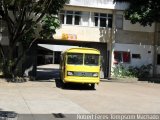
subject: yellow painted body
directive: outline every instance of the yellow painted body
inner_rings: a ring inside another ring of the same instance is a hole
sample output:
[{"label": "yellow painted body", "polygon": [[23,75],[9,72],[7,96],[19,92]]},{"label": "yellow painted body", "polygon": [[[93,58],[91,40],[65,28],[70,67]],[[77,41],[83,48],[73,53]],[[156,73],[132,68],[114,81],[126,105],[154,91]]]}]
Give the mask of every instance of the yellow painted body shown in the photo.
[{"label": "yellow painted body", "polygon": [[[91,48],[72,48],[66,51],[62,54],[63,60],[61,62],[61,79],[62,79],[64,83],[70,82],[77,83],[86,83],[91,84],[89,83],[94,83],[98,84],[100,81],[100,56],[99,58],[99,62],[97,66],[94,66],[84,65],[84,61],[82,65],[75,65],[67,64],[67,53],[76,53],[91,54],[95,54],[100,55],[100,52],[98,50]],[[94,73],[98,73],[98,76],[97,77],[89,76],[91,77],[81,76],[69,76],[67,75],[67,71],[80,72],[86,73],[87,72]]]}]

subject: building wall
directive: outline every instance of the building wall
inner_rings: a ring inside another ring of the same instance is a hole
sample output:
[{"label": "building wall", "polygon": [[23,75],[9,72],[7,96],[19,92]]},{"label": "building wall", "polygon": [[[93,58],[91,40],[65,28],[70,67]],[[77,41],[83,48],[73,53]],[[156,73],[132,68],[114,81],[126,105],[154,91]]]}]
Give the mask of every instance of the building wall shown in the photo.
[{"label": "building wall", "polygon": [[139,24],[140,23],[132,24],[129,20],[125,20],[124,18],[123,23],[123,30],[132,31],[146,32],[154,32],[155,30],[155,25],[153,22],[152,26],[145,26],[145,27]]},{"label": "building wall", "polygon": [[[89,12],[91,14],[95,12],[104,13],[108,13],[113,15],[113,24],[112,28],[98,27],[92,27],[93,22],[90,17],[88,26],[84,26],[70,25],[63,24],[61,28],[57,30],[57,34],[53,38],[60,39],[61,39],[63,33],[76,35],[78,41],[91,41],[98,42],[107,43],[107,49],[108,47],[110,51],[114,50],[113,51],[110,57],[112,57],[111,66],[112,67],[114,67],[114,63],[113,65],[114,59],[114,51],[126,51],[130,52],[130,55],[135,54],[140,54],[141,58],[140,59],[136,59],[131,57],[131,62],[123,65],[128,66],[140,66],[144,64],[146,65],[149,64],[153,64],[153,52],[154,52],[153,48],[155,36],[154,30],[155,32],[155,23],[151,26],[142,26],[139,24],[131,24],[129,20],[125,20],[123,11],[121,10],[112,10],[116,8],[110,9],[106,9],[97,5],[102,4],[106,4],[101,1],[101,3],[93,3],[91,6],[90,3],[86,5],[83,4],[87,1],[85,0],[80,0],[81,4],[78,5],[78,1],[71,1],[72,4],[70,4],[67,6],[65,6],[64,10],[81,11]],[[112,43],[112,48],[110,48],[110,43]],[[157,66],[158,71],[160,70]],[[115,15],[115,20],[114,18]],[[116,17],[119,16],[121,17]]]},{"label": "building wall", "polygon": [[64,7],[65,12],[66,11],[81,11],[83,15],[83,12],[88,12],[88,19],[87,16],[80,16],[86,21],[82,21],[83,23],[86,22],[85,24],[81,25],[74,25],[62,24],[61,28],[57,30],[56,34],[54,36],[55,39],[62,39],[62,34],[71,34],[76,36],[78,38],[74,39],[80,41],[84,41],[101,42],[106,43],[110,41],[111,33],[112,28],[99,27],[92,25],[94,24],[94,20],[92,15],[94,12],[98,13],[113,14],[113,11],[109,9],[102,9],[89,7],[81,6],[74,6],[68,5]]},{"label": "building wall", "polygon": [[[116,29],[115,32],[115,41],[113,41],[112,61],[111,66],[111,70],[117,63],[115,65],[114,52],[114,51],[129,52],[130,54],[130,62],[119,62],[122,64],[127,67],[130,66],[136,66],[138,67],[143,65],[152,64],[153,66],[154,58],[154,50],[155,28],[155,24],[152,24],[152,26],[142,26],[139,24],[131,24],[129,20],[125,20],[125,18],[123,18],[123,27],[120,29]],[[139,54],[140,56],[140,58],[132,58],[132,54]],[[116,14],[119,15],[123,15],[123,11],[117,11]],[[157,64],[157,71],[160,71],[160,66],[159,68]]]},{"label": "building wall", "polygon": [[70,1],[69,5],[76,6],[83,6],[87,7],[100,8],[116,9],[120,9],[123,10],[127,8],[128,6],[128,4],[126,3],[114,3],[114,0],[70,0]]},{"label": "building wall", "polygon": [[62,39],[62,35],[65,34],[70,34],[75,35],[78,37],[74,40],[77,41],[75,40],[82,41],[86,41],[97,42],[101,42],[105,43],[109,42],[111,34],[111,29],[101,28],[87,27],[77,26],[63,25],[61,29],[58,29],[55,35],[54,36],[55,39]]},{"label": "building wall", "polygon": [[114,10],[103,8],[92,7],[82,6],[75,6],[68,4],[70,5],[65,5],[64,8],[64,10],[69,10],[82,11],[95,12],[108,13],[112,13],[113,11]]},{"label": "building wall", "polygon": [[133,31],[121,30],[117,30],[116,33],[115,38],[116,36],[116,41],[115,41],[116,43],[131,44],[135,44],[142,45],[140,44],[145,45],[153,45],[154,39],[154,32],[145,32]]},{"label": "building wall", "polygon": [[[61,28],[57,30],[57,34],[55,35],[54,36],[55,39],[59,39],[61,38],[63,33],[65,33],[77,35],[77,40],[82,41],[86,41],[105,42],[109,42],[111,38],[111,32],[112,28],[96,27],[92,26],[93,22],[95,22],[90,19],[93,19],[91,15],[88,21],[89,22],[88,25],[84,26],[78,25],[72,25],[62,24]],[[123,16],[122,23],[122,27],[121,29],[117,29],[117,27],[115,32],[116,42],[121,43],[125,43],[144,44],[153,44],[154,36],[155,25],[149,26],[144,27],[137,23],[138,24],[131,24],[129,20],[125,20],[125,19]],[[113,10],[109,9],[97,8],[99,7],[94,8],[78,6],[72,6],[68,5],[70,6],[65,6],[65,9],[63,10],[81,11],[89,12],[91,14],[95,12],[100,13],[107,13],[112,14],[114,13]],[[123,11],[116,11],[116,15],[123,15]],[[85,2],[85,0],[80,1],[83,2]],[[117,23],[112,23],[115,24]],[[72,31],[67,31],[70,30]]]},{"label": "building wall", "polygon": [[[119,51],[130,52],[130,62],[128,63],[123,63],[124,65],[128,67],[129,66],[139,66],[144,65],[153,64],[153,46],[151,45],[143,45],[131,44],[127,44],[115,43],[114,47],[114,51]],[[140,59],[138,59],[132,58],[132,54],[140,54]],[[114,66],[114,64],[112,61],[112,65]],[[113,61],[114,59],[114,54],[113,56]]]}]

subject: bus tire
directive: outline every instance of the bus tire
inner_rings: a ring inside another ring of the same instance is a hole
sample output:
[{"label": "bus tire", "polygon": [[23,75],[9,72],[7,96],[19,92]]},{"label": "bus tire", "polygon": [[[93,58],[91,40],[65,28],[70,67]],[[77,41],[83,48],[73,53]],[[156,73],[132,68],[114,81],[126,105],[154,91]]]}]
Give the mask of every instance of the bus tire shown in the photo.
[{"label": "bus tire", "polygon": [[66,83],[62,81],[62,87],[63,89],[67,88],[67,83]]},{"label": "bus tire", "polygon": [[91,89],[95,90],[95,84],[93,82],[91,85]]},{"label": "bus tire", "polygon": [[66,88],[65,87],[65,83],[62,83],[62,89]]}]

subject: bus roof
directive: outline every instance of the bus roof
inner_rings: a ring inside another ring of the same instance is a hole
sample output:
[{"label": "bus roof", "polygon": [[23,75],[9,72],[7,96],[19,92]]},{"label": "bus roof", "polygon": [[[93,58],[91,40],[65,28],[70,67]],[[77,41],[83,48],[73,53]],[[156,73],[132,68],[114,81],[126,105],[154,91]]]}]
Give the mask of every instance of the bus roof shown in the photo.
[{"label": "bus roof", "polygon": [[100,51],[96,49],[92,48],[79,47],[75,48],[71,48],[63,52],[66,53],[85,53],[96,54],[100,54]]}]

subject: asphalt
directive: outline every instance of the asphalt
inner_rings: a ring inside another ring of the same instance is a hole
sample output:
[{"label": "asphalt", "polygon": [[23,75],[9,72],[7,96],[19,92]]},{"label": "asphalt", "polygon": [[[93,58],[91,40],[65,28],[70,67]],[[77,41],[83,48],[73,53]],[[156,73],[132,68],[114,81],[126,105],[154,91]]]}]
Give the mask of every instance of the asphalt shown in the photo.
[{"label": "asphalt", "polygon": [[73,84],[69,84],[66,88],[62,88],[59,82],[54,80],[44,81],[30,81],[22,83],[9,83],[5,81],[1,80],[0,85],[0,111],[15,111],[16,113],[35,114],[63,113],[65,114],[78,113],[160,113],[160,84],[150,83],[132,83],[106,82],[102,82],[98,85],[96,85],[96,90],[89,89],[89,86]]},{"label": "asphalt", "polygon": [[[114,80],[101,80],[100,84],[96,86],[95,90],[90,89],[88,85],[70,84],[65,88],[63,88],[61,83],[58,78],[58,69],[43,68],[39,68],[37,72],[39,75],[39,79],[36,81],[31,81],[16,83],[6,82],[6,79],[0,79],[0,111],[14,112],[20,115],[21,120],[39,120],[43,119],[48,120],[54,119],[65,118],[64,120],[74,120],[77,116],[74,115],[79,114],[118,114],[116,113],[124,114],[136,114],[136,113],[140,114],[144,113],[145,114],[160,114],[160,84],[144,82],[136,82],[136,79],[133,79],[134,82],[127,82],[131,80],[129,79],[125,82],[122,82]],[[49,76],[46,80],[41,78],[48,74]]]},{"label": "asphalt", "polygon": [[50,82],[35,82],[15,83],[9,83],[4,81],[0,83],[0,110],[3,111],[15,111],[16,113],[25,114],[40,114],[59,113],[89,113],[89,112],[77,104],[66,98],[62,95],[58,93],[58,92],[54,90],[56,87],[54,82],[48,83]]}]

